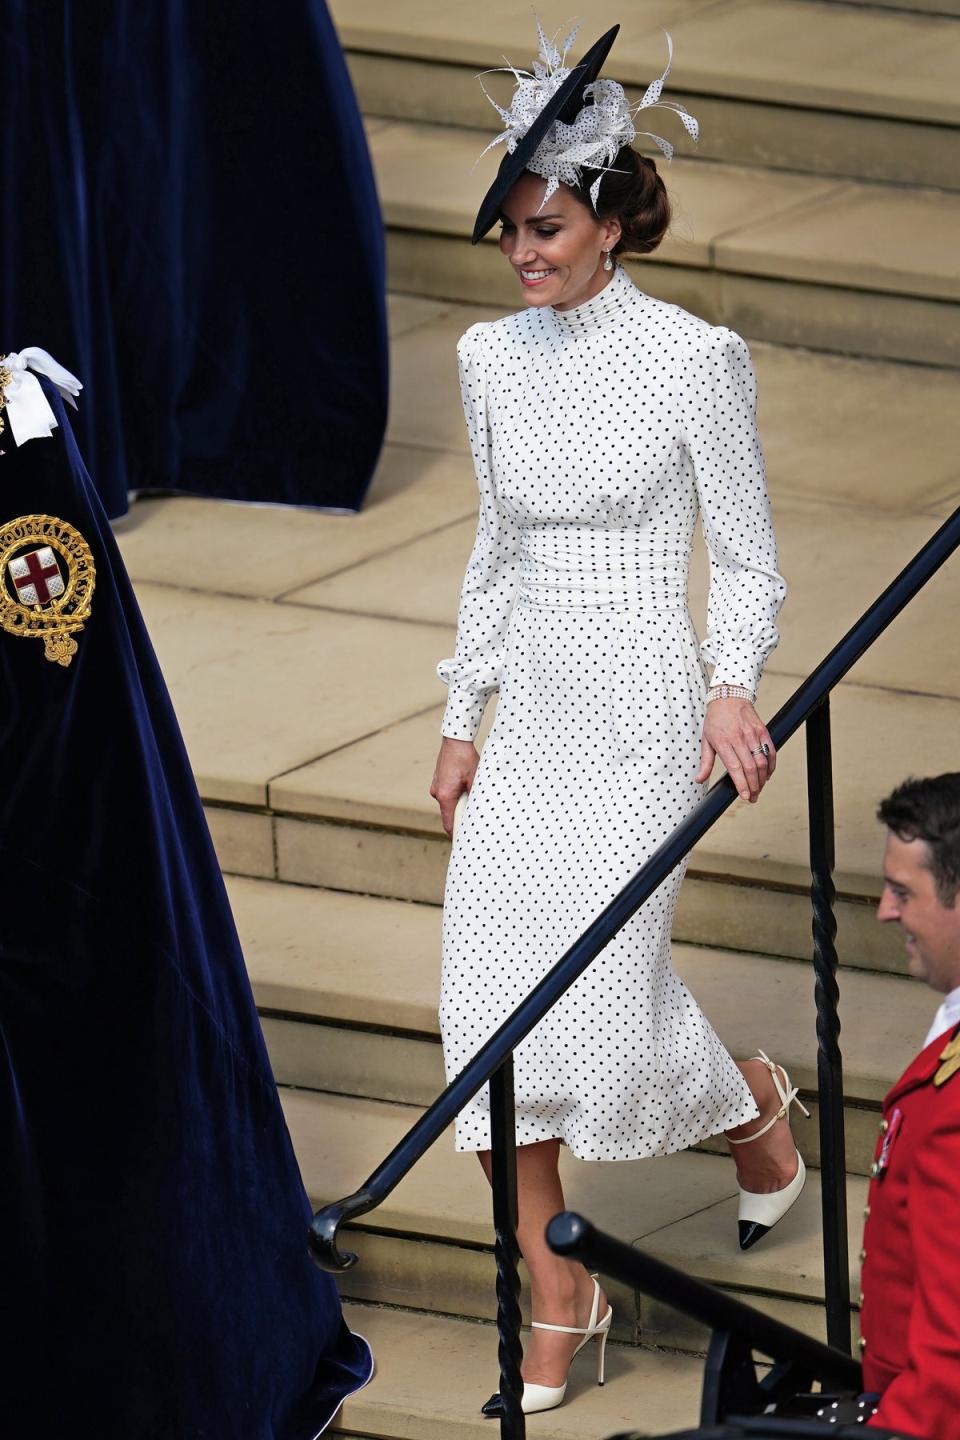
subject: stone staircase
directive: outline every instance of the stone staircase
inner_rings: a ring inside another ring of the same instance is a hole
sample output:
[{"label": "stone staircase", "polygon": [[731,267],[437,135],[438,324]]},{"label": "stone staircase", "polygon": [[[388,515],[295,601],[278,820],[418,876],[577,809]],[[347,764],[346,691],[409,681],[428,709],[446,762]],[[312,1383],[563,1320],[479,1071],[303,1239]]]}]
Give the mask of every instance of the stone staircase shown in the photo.
[{"label": "stone staircase", "polygon": [[[861,180],[960,189],[952,142],[960,105],[955,82],[959,39],[949,14],[904,14],[904,5],[888,9],[815,0],[659,0],[641,5],[605,0],[589,0],[575,12],[583,23],[578,41],[585,45],[616,22],[622,27],[605,72],[637,96],[664,67],[664,27],[672,33],[676,55],[668,92],[698,115],[703,131],[696,155],[705,160]],[[507,0],[487,0],[480,17],[471,6],[436,0],[333,0],[332,8],[364,111],[372,116],[482,130],[491,139],[499,122],[473,77],[507,60],[526,68],[535,56],[535,33],[530,8]],[[539,7],[547,31],[566,25],[568,14]],[[957,10],[957,0],[934,0],[921,6],[928,10]],[[420,191],[425,167],[419,166],[412,195]]]},{"label": "stone staircase", "polygon": [[[293,1139],[315,1205],[356,1189],[444,1084],[436,1020],[440,907],[448,847],[428,793],[444,696],[433,667],[452,648],[457,596],[475,525],[476,494],[459,404],[453,346],[467,325],[520,305],[494,246],[466,240],[487,171],[470,167],[493,129],[474,74],[504,54],[523,65],[532,59],[530,12],[504,0],[475,7],[438,0],[334,0],[333,8],[365,112],[389,231],[393,381],[389,439],[365,512],[347,517],[174,498],[138,502],[117,532],[177,707],[234,907]],[[622,20],[612,73],[635,91],[662,68],[664,24],[676,41],[675,90],[705,127],[697,159],[677,159],[669,173],[680,221],[663,254],[632,269],[643,288],[739,329],[751,339],[782,568],[792,588],[758,706],[770,716],[960,501],[960,377],[956,368],[960,238],[956,0],[887,8],[809,0],[662,0],[639,7],[587,0],[581,39]],[[935,998],[905,978],[901,942],[873,919],[882,839],[872,815],[879,796],[903,775],[956,768],[960,691],[955,639],[960,563],[952,562],[850,674],[832,699],[851,1257],[855,1273],[866,1174],[881,1095],[921,1042]],[[336,1433],[393,1440],[469,1440],[492,1432],[477,1410],[496,1383],[490,1200],[473,1157],[454,1154],[449,1136],[348,1236],[362,1263],[341,1278],[350,1323],[374,1341],[378,1378],[344,1407]],[[808,1102],[816,1089],[803,740],[794,738],[759,806],[735,805],[695,850],[676,919],[675,963],[734,1054],[765,1048],[787,1064]],[[565,1167],[568,1200],[606,1228],[818,1335],[824,1331],[817,1174],[775,1236],[745,1256],[736,1249],[733,1168],[715,1145],[657,1161]],[[662,1433],[696,1418],[704,1336],[680,1316],[615,1288],[616,1345],[603,1392],[577,1362],[568,1406],[530,1421],[531,1436],[601,1437],[631,1426]],[[819,1162],[815,1117],[794,1127],[806,1160]],[[705,609],[706,566],[698,556],[691,606],[698,622]]]}]

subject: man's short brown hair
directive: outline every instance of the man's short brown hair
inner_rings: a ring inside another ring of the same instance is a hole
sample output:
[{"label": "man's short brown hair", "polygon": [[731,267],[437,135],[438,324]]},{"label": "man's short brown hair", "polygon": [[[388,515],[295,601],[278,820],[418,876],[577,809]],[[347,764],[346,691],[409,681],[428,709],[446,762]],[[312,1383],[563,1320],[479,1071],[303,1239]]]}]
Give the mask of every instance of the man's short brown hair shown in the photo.
[{"label": "man's short brown hair", "polygon": [[960,773],[947,773],[936,777],[921,779],[909,779],[900,785],[880,803],[877,814],[880,821],[904,841],[922,839],[928,845],[930,857],[929,867],[933,875],[938,899],[943,906],[953,909],[960,886]]}]

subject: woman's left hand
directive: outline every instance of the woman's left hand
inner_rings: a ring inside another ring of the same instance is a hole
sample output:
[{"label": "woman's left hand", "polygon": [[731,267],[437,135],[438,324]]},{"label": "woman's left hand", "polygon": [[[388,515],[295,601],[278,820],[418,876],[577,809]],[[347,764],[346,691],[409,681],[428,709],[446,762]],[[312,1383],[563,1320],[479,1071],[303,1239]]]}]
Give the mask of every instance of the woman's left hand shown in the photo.
[{"label": "woman's left hand", "polygon": [[[707,707],[702,736],[701,763],[696,779],[699,784],[709,779],[717,755],[725,766],[741,798],[753,804],[776,767],[776,752],[768,730],[749,701],[730,698],[712,700]],[[768,747],[769,754],[763,754],[762,746]]]}]

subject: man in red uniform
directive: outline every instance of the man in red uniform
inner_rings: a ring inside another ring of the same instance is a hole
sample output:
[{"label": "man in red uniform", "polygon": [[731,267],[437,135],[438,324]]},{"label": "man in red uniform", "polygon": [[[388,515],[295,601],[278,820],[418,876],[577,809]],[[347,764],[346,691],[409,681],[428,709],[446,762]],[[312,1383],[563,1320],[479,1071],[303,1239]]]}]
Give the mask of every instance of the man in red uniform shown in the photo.
[{"label": "man in red uniform", "polygon": [[960,773],[901,784],[879,807],[878,817],[887,827],[883,890],[877,918],[902,926],[911,974],[945,996],[921,1052],[887,1095],[873,1164],[863,1248],[861,1342],[865,1389],[882,1397],[870,1424],[937,1440],[960,1440],[960,902]]}]

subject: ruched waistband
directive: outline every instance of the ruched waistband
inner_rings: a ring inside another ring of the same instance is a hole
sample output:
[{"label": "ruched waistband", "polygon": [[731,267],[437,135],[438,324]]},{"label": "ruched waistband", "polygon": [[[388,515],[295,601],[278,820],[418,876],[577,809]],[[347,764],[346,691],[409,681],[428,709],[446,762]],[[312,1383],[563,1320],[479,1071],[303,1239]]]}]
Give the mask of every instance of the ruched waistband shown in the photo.
[{"label": "ruched waistband", "polygon": [[554,608],[637,608],[647,610],[670,610],[687,607],[688,551],[669,550],[649,531],[638,528],[617,529],[556,524],[520,527],[520,553],[519,598],[525,603]]}]

